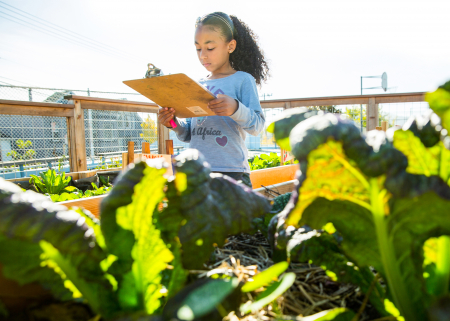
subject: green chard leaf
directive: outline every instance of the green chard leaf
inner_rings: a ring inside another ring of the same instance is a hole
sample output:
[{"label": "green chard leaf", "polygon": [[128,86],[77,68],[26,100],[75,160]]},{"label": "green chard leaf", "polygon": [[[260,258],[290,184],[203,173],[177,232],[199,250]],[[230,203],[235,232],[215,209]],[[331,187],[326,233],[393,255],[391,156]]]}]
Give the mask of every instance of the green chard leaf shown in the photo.
[{"label": "green chard leaf", "polygon": [[276,140],[278,145],[283,149],[289,151],[291,150],[291,146],[289,138],[290,133],[293,128],[300,122],[310,117],[318,114],[318,112],[314,110],[310,110],[305,107],[300,108],[296,108],[288,109],[284,110],[280,118],[271,123],[267,128],[267,131],[274,134]]},{"label": "green chard leaf", "polygon": [[240,311],[245,314],[250,312],[254,312],[259,310],[266,306],[272,302],[280,296],[286,291],[294,284],[296,277],[295,273],[290,272],[283,275],[280,280],[275,282],[270,286],[262,293],[259,296],[255,302],[251,302],[244,304],[240,307]]},{"label": "green chard leaf", "polygon": [[6,307],[0,299],[0,317],[6,317],[10,314],[9,313]]},{"label": "green chard leaf", "polygon": [[177,174],[174,180],[168,184],[167,196],[168,202],[167,208],[158,216],[159,226],[164,236],[167,230],[174,230],[170,226],[175,224],[180,225],[178,236],[182,246],[182,256],[183,266],[187,269],[195,269],[202,268],[214,249],[214,245],[219,246],[223,245],[228,236],[244,232],[254,232],[253,219],[262,216],[270,211],[271,207],[270,202],[262,196],[243,184],[237,182],[227,176],[219,174],[210,174],[209,164],[205,162],[203,157],[197,150],[188,150],[175,157]]},{"label": "green chard leaf", "polygon": [[116,256],[121,260],[114,264],[114,271],[110,272],[117,278],[120,279],[120,276],[131,270],[132,262],[131,251],[135,242],[135,238],[133,232],[124,228],[117,223],[116,214],[117,209],[131,203],[134,192],[134,186],[139,183],[143,176],[146,164],[142,162],[136,164],[118,177],[118,182],[101,203],[101,227],[109,253]]},{"label": "green chard leaf", "polygon": [[241,298],[241,293],[239,290],[239,281],[237,278],[223,279],[215,279],[206,278],[199,279],[185,287],[171,299],[169,299],[163,310],[162,315],[164,320],[220,320],[230,312],[238,309]]},{"label": "green chard leaf", "polygon": [[291,225],[296,227],[307,225],[315,229],[320,229],[331,222],[342,237],[341,248],[346,257],[360,269],[372,265],[388,283],[388,294],[407,321],[426,320],[426,307],[430,299],[425,290],[422,267],[423,259],[423,244],[428,238],[450,234],[450,221],[447,217],[450,207],[450,187],[438,176],[427,176],[407,172],[408,162],[407,157],[393,146],[386,138],[384,132],[376,131],[369,132],[367,138],[362,135],[353,123],[331,114],[310,117],[294,127],[290,134],[290,142],[293,153],[300,163],[299,183],[284,211],[272,220],[270,228],[275,237],[273,241],[275,248],[284,248],[293,234]]},{"label": "green chard leaf", "polygon": [[346,308],[335,308],[333,309],[324,311],[317,313],[313,315],[302,318],[302,321],[350,321],[354,320],[355,314],[354,312]]},{"label": "green chard leaf", "polygon": [[288,268],[289,264],[288,262],[279,262],[258,274],[254,277],[252,281],[248,281],[242,288],[242,292],[250,292],[255,290],[261,287],[266,286],[272,282],[272,281],[277,280],[278,276],[284,272]]},{"label": "green chard leaf", "polygon": [[100,262],[106,258],[105,254],[96,242],[94,231],[86,222],[87,216],[81,216],[78,212],[67,210],[66,207],[55,204],[46,197],[31,191],[24,192],[18,187],[13,184],[0,179],[0,236],[0,262],[3,266],[4,276],[21,284],[27,284],[33,282],[39,282],[45,289],[49,289],[58,299],[67,300],[73,297],[82,297],[87,300],[95,312],[107,317],[112,316],[117,310],[117,301],[112,291],[112,286],[100,266]]},{"label": "green chard leaf", "polygon": [[215,244],[220,246],[230,234],[253,231],[253,219],[270,211],[270,202],[247,187],[221,175],[210,175],[209,166],[195,150],[187,150],[176,158],[176,174],[168,183],[164,175],[165,169],[161,160],[155,160],[136,163],[120,178],[111,192],[102,203],[101,224],[107,250],[117,257],[107,271],[117,279],[119,296],[122,309],[129,311],[138,311],[143,309],[150,314],[160,307],[159,299],[167,293],[170,298],[177,293],[185,282],[188,273],[183,268],[201,268],[214,249]]},{"label": "green chard leaf", "polygon": [[221,279],[211,280],[203,285],[191,291],[188,295],[182,302],[180,307],[177,313],[177,317],[181,320],[193,320],[201,317],[211,312],[229,295],[236,289],[239,284],[239,280],[235,277],[230,279]]},{"label": "green chard leaf", "polygon": [[[159,299],[165,295],[162,289],[162,273],[174,258],[173,254],[161,237],[160,232],[155,226],[153,214],[164,197],[164,188],[166,180],[163,175],[166,170],[160,161],[138,162],[124,174],[112,190],[110,194],[102,203],[101,225],[105,239],[106,246],[118,257],[109,270],[112,275],[123,274],[122,278],[118,278],[118,289],[121,308],[125,311],[144,311],[148,314],[152,314],[159,308],[161,304]],[[119,234],[124,239],[122,243],[117,238]],[[113,250],[112,246],[120,247]],[[116,232],[112,233],[111,229]]]},{"label": "green chard leaf", "polygon": [[425,99],[429,104],[431,109],[442,119],[442,126],[449,131],[450,129],[450,80],[437,89],[436,91],[426,94]]},{"label": "green chard leaf", "polygon": [[[448,150],[440,139],[441,134],[440,130],[440,119],[436,114],[431,114],[427,117],[419,116],[411,117],[401,130],[395,130],[393,133],[393,145],[407,157],[408,161],[408,166],[406,171],[413,174],[423,175],[428,177],[433,176],[438,176],[450,186],[450,150]],[[449,290],[450,268],[450,236],[440,236],[436,241],[433,253],[435,258],[431,264],[425,264],[424,269],[428,275],[426,279],[426,286],[429,292],[437,296],[447,294]],[[425,254],[425,260],[429,262],[429,255]],[[388,134],[392,137],[392,131]]]},{"label": "green chard leaf", "polygon": [[403,127],[403,129],[393,130],[388,133],[389,138],[393,141],[394,147],[403,153],[408,158],[408,166],[405,171],[412,174],[430,176],[439,176],[450,186],[450,152],[440,140],[440,131],[436,130],[440,123],[436,114],[431,114],[427,117],[412,117]]}]

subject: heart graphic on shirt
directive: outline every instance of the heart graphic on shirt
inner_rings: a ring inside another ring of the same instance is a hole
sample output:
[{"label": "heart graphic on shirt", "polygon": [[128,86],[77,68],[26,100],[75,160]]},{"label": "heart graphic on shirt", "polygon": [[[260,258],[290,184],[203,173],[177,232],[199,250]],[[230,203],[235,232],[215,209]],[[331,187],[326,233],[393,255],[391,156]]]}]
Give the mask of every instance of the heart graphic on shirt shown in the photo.
[{"label": "heart graphic on shirt", "polygon": [[217,136],[216,139],[217,144],[222,147],[225,147],[226,146],[228,141],[227,136],[223,136],[221,137]]}]

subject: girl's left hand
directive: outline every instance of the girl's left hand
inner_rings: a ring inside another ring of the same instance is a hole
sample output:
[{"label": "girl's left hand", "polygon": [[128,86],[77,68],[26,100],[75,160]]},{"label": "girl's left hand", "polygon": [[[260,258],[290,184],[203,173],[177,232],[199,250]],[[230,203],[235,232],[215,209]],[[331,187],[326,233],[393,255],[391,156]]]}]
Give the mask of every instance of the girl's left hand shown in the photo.
[{"label": "girl's left hand", "polygon": [[234,114],[238,108],[238,104],[236,100],[226,95],[220,94],[217,95],[218,98],[213,100],[209,102],[208,107],[209,109],[219,116],[230,116]]}]

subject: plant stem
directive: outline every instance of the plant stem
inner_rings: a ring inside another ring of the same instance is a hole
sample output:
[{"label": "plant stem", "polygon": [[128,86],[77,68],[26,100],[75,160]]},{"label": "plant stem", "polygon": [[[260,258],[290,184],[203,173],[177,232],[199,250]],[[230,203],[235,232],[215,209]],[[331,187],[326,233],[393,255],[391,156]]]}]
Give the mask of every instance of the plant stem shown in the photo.
[{"label": "plant stem", "polygon": [[396,306],[407,321],[420,321],[420,316],[416,313],[414,304],[410,300],[411,296],[407,289],[398,265],[394,247],[394,244],[389,242],[388,232],[386,224],[384,209],[383,198],[376,178],[370,178],[370,197],[372,208],[372,212],[376,231],[379,250],[385,276]]},{"label": "plant stem", "polygon": [[449,289],[450,259],[450,236],[442,236],[438,238],[437,245],[437,259],[436,263],[437,291],[436,295],[443,295],[447,294]]}]

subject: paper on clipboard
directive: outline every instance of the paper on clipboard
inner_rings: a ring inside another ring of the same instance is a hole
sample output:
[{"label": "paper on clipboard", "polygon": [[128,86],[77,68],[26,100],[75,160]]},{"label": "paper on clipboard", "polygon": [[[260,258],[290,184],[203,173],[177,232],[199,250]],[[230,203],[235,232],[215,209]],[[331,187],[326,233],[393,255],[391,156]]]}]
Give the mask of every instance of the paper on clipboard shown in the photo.
[{"label": "paper on clipboard", "polygon": [[175,74],[134,80],[124,81],[126,85],[148,98],[161,107],[170,107],[175,109],[175,115],[180,118],[186,118],[204,116],[216,116],[207,106],[210,101],[216,98],[213,94],[204,87],[186,75],[181,74]]}]

